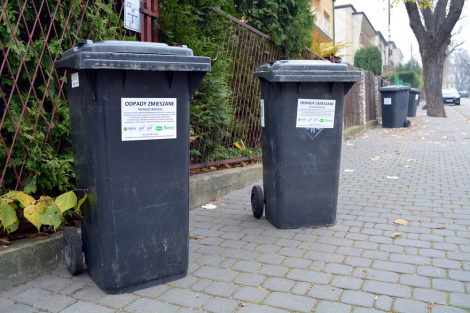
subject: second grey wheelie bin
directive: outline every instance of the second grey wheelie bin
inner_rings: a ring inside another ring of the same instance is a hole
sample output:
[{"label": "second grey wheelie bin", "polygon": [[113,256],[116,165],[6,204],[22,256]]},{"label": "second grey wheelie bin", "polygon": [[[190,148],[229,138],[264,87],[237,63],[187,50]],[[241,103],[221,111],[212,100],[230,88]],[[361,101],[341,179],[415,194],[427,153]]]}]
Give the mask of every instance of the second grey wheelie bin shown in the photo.
[{"label": "second grey wheelie bin", "polygon": [[419,100],[419,95],[421,91],[419,89],[415,88],[410,88],[409,94],[409,98],[408,107],[407,117],[416,117],[416,113]]},{"label": "second grey wheelie bin", "polygon": [[88,198],[82,207],[81,240],[73,227],[66,228],[64,235],[64,251],[67,265],[72,274],[80,274],[83,263],[82,244],[88,271],[94,282],[104,291],[111,294],[129,292],[181,278],[187,275],[189,253],[189,102],[206,73],[211,69],[210,58],[193,56],[192,50],[185,47],[173,47],[158,43],[119,41],[106,41],[94,43],[88,40],[65,52],[60,60],[54,63],[57,69],[67,69],[67,84],[72,132],[72,138],[77,188],[88,189]]},{"label": "second grey wheelie bin", "polygon": [[395,128],[408,127],[412,124],[407,118],[410,86],[402,86],[392,85],[390,86],[382,87],[378,89],[381,93],[382,105],[382,127],[387,128]]},{"label": "second grey wheelie bin", "polygon": [[261,80],[261,112],[264,192],[260,186],[254,186],[251,197],[253,213],[257,218],[261,217],[265,206],[266,218],[274,226],[281,229],[307,227],[316,227],[332,225],[336,222],[343,123],[344,97],[355,82],[360,81],[362,75],[357,71],[349,71],[346,64],[336,64],[325,61],[312,61],[308,60],[298,61],[287,60],[273,62],[260,66],[254,76]]}]

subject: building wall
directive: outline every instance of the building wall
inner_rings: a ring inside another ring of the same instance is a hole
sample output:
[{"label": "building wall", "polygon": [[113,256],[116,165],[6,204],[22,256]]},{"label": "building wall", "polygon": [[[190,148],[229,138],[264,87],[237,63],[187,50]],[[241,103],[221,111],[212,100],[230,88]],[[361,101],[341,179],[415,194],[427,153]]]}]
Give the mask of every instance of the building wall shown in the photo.
[{"label": "building wall", "polygon": [[333,12],[334,5],[332,0],[310,0],[312,7],[312,14],[316,15],[315,25],[323,31],[321,33],[317,30],[313,30],[313,35],[319,39],[321,39],[324,41],[331,41],[335,40],[334,37],[334,33],[333,26],[334,28],[333,18],[334,10]]}]

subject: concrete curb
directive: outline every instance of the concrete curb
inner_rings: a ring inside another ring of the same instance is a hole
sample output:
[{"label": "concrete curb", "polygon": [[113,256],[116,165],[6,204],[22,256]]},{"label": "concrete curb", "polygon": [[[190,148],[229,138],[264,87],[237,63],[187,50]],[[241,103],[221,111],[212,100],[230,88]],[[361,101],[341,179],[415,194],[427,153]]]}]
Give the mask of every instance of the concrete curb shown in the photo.
[{"label": "concrete curb", "polygon": [[381,124],[382,122],[382,118],[380,117],[376,120],[367,121],[365,125],[356,125],[348,127],[343,130],[343,140],[347,140],[352,138],[355,136],[363,133],[370,129],[374,128],[376,126]]},{"label": "concrete curb", "polygon": [[[23,239],[0,251],[0,291],[8,289],[31,280],[44,274],[45,273],[65,264],[62,249],[62,234],[55,234],[46,239]],[[219,197],[249,184],[254,181],[262,178],[262,164],[248,166],[194,175],[190,177],[190,208],[193,209],[200,205],[211,201],[215,197]]]}]

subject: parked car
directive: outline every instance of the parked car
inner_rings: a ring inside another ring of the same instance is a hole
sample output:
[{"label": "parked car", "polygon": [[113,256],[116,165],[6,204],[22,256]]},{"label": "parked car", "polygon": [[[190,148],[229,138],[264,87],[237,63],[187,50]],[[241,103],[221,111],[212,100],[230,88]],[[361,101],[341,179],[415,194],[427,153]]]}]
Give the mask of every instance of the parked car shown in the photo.
[{"label": "parked car", "polygon": [[460,96],[457,90],[455,89],[449,88],[446,88],[442,89],[442,92],[444,104],[449,104],[453,103],[455,105],[460,105]]},{"label": "parked car", "polygon": [[469,93],[468,91],[467,91],[459,91],[460,97],[467,97],[468,99]]}]

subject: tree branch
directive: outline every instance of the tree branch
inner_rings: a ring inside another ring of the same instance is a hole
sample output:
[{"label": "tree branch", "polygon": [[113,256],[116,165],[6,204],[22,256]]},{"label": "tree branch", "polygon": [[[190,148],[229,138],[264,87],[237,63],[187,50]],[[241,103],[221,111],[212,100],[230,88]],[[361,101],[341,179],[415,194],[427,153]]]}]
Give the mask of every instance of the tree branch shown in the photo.
[{"label": "tree branch", "polygon": [[410,27],[411,27],[420,46],[420,49],[424,49],[425,45],[426,30],[421,22],[421,21],[418,9],[418,5],[413,2],[409,1],[405,3],[406,9],[409,17],[410,23]]},{"label": "tree branch", "polygon": [[434,32],[434,16],[430,7],[428,7],[425,9],[424,10],[424,5],[422,5],[422,2],[418,1],[418,4],[421,5],[420,11],[421,11],[425,24],[426,30],[429,32]]},{"label": "tree branch", "polygon": [[[453,28],[459,19],[462,12],[463,7],[464,3],[464,0],[453,0],[448,13],[438,32],[434,37],[431,43],[431,50],[435,50],[440,48],[444,43],[450,39],[451,33]],[[447,1],[445,0],[439,0],[438,4],[442,1]]]},{"label": "tree branch", "polygon": [[446,16],[446,12],[448,1],[449,0],[439,0],[435,8],[434,13],[434,25],[433,34],[437,34],[441,26],[444,21]]}]

